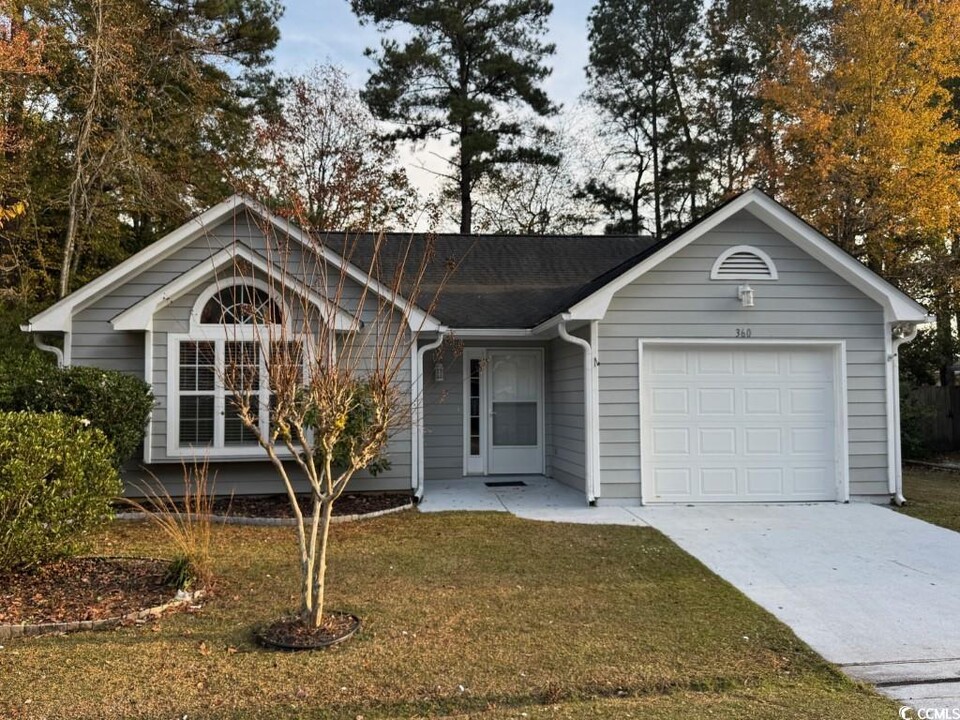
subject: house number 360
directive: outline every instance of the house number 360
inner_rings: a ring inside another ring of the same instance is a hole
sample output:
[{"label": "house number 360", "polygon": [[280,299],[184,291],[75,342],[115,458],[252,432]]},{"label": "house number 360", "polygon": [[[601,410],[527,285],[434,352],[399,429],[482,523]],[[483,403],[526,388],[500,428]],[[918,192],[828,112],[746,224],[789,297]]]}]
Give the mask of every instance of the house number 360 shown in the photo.
[{"label": "house number 360", "polygon": [[740,338],[748,338],[752,337],[752,328],[736,328],[735,337]]}]

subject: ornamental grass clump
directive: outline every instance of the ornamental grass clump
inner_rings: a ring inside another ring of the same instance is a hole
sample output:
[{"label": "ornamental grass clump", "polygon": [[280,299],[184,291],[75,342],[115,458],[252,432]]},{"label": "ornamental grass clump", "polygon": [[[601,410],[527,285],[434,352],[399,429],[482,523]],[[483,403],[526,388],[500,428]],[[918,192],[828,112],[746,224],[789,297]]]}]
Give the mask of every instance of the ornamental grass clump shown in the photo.
[{"label": "ornamental grass clump", "polygon": [[179,589],[211,591],[215,581],[212,545],[215,493],[215,477],[210,477],[208,462],[204,460],[191,466],[183,465],[183,498],[176,500],[154,475],[152,483],[139,485],[138,489],[143,495],[143,501],[125,498],[125,502],[141,513],[166,536],[175,549],[168,568],[167,581]]}]

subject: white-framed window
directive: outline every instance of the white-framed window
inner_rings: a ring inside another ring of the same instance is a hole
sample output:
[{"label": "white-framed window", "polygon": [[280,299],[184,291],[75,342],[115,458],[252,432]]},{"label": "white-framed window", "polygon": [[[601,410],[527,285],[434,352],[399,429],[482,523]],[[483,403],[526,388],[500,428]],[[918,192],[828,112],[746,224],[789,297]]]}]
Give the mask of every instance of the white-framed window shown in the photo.
[{"label": "white-framed window", "polygon": [[778,280],[777,268],[768,254],[758,248],[745,245],[740,245],[725,250],[716,260],[711,270],[710,280],[744,280],[749,281]]},{"label": "white-framed window", "polygon": [[273,354],[284,350],[280,342],[286,343],[291,357],[302,358],[301,381],[306,371],[306,354],[291,337],[289,311],[279,296],[265,283],[256,279],[239,278],[217,282],[200,295],[191,312],[189,333],[168,334],[167,353],[168,369],[167,452],[171,457],[193,455],[199,452],[212,457],[243,457],[263,454],[255,434],[244,425],[237,412],[234,398],[237,391],[251,395],[262,434],[268,432],[272,397],[268,374]]}]

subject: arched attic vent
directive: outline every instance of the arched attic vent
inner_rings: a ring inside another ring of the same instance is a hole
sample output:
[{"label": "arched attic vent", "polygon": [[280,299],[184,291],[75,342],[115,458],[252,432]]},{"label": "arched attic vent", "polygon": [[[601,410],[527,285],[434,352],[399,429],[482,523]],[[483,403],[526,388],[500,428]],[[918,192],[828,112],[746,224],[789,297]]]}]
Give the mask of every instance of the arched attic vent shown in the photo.
[{"label": "arched attic vent", "polygon": [[717,259],[712,268],[710,276],[711,280],[746,280],[751,281],[778,280],[778,274],[775,264],[765,252],[751,246],[742,245],[730,248],[723,252]]}]

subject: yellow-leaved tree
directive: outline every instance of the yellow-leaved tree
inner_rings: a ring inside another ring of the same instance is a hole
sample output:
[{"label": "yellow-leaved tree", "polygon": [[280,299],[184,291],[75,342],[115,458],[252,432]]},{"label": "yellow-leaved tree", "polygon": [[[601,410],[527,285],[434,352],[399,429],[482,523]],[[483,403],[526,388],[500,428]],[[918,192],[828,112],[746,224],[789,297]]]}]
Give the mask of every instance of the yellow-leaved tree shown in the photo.
[{"label": "yellow-leaved tree", "polygon": [[775,195],[843,248],[928,305],[938,316],[937,328],[921,344],[930,346],[942,382],[953,377],[949,369],[960,348],[956,325],[960,318],[960,91],[960,0],[835,0],[817,43],[784,47],[778,69],[763,90],[776,142],[766,168]]},{"label": "yellow-leaved tree", "polygon": [[785,46],[778,74],[767,84],[764,95],[774,110],[776,149],[769,161],[776,192],[782,200],[843,248],[896,281],[907,281],[910,264],[952,249],[952,236],[960,219],[960,157],[954,152],[960,140],[960,126],[950,114],[951,94],[946,82],[960,75],[960,0],[836,0],[821,43],[814,51]]}]

